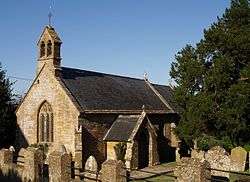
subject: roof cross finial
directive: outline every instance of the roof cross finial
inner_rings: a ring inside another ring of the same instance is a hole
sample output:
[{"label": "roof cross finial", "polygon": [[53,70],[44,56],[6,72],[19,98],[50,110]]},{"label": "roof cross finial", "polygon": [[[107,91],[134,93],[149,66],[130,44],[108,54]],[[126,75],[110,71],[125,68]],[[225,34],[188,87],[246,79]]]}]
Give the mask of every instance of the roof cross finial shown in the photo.
[{"label": "roof cross finial", "polygon": [[49,26],[51,26],[52,13],[50,11],[48,15],[49,21]]},{"label": "roof cross finial", "polygon": [[142,110],[145,111],[145,105],[142,105]]},{"label": "roof cross finial", "polygon": [[146,72],[144,72],[144,80],[147,81],[148,81],[148,73]]},{"label": "roof cross finial", "polygon": [[50,4],[48,18],[49,22],[49,26],[51,26],[52,22],[52,15],[53,17],[52,10],[52,0],[51,1],[51,3]]}]

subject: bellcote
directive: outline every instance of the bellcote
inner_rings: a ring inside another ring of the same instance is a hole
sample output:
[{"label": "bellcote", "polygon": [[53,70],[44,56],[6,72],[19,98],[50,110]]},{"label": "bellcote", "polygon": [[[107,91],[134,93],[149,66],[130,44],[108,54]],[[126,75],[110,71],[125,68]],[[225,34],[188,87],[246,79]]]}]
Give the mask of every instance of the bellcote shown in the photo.
[{"label": "bellcote", "polygon": [[47,64],[53,68],[57,68],[60,67],[61,62],[60,49],[62,42],[54,28],[51,26],[46,26],[43,31],[41,35],[37,44],[38,48],[38,64],[37,73],[38,73],[44,64]]}]

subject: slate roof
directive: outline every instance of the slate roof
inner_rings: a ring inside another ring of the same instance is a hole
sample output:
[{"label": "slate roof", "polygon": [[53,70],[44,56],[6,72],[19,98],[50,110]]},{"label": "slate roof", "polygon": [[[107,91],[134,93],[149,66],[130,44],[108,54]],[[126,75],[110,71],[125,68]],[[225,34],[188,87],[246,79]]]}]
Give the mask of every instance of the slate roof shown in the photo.
[{"label": "slate roof", "polygon": [[171,107],[176,113],[180,113],[181,112],[181,108],[179,107],[177,103],[174,99],[174,94],[172,89],[168,86],[153,84],[154,88],[162,95]]},{"label": "slate roof", "polygon": [[128,141],[130,137],[131,136],[134,129],[140,116],[141,115],[120,115],[113,124],[109,130],[104,138],[105,141]]},{"label": "slate roof", "polygon": [[[146,111],[157,111],[170,112],[171,109],[167,108],[166,106],[152,90],[143,79],[138,79],[121,76],[113,75],[102,73],[71,68],[61,67],[61,75],[60,77],[65,86],[76,100],[80,106],[83,111],[89,110],[102,111],[100,110],[111,111],[141,111],[144,104]],[[154,84],[154,88],[159,89],[159,91],[169,104],[172,108],[172,102],[171,98],[172,96],[172,92],[171,88],[167,86],[159,85]]]}]

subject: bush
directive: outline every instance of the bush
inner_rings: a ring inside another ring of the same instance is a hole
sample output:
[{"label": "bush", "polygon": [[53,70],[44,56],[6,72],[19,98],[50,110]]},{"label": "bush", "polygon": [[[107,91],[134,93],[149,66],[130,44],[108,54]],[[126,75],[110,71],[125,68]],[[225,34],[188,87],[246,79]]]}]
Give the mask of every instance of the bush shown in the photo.
[{"label": "bush", "polygon": [[230,151],[234,146],[233,145],[228,137],[224,137],[221,139],[220,140],[215,138],[216,137],[205,135],[202,136],[198,138],[197,139],[198,148],[202,150],[206,151],[210,149],[215,146],[219,146],[223,147],[226,151]]},{"label": "bush", "polygon": [[243,148],[248,152],[250,152],[250,144],[246,144],[246,146],[245,144]]},{"label": "bush", "polygon": [[120,143],[122,142],[119,143],[114,146],[114,149],[116,154],[117,160],[121,160],[121,161],[125,162],[125,157],[127,146],[128,145],[124,142]]}]

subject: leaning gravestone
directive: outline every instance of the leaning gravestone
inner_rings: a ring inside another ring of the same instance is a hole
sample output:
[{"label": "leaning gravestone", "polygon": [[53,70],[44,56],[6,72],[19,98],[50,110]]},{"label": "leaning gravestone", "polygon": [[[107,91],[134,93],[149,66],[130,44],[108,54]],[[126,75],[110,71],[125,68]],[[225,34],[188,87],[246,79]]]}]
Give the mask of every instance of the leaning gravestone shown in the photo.
[{"label": "leaning gravestone", "polygon": [[244,171],[245,169],[246,161],[247,157],[247,153],[245,149],[241,147],[237,147],[231,150],[231,170],[234,171]]},{"label": "leaning gravestone", "polygon": [[84,181],[97,181],[98,177],[97,171],[98,173],[98,167],[97,162],[94,156],[90,156],[87,160],[85,164],[84,173]]},{"label": "leaning gravestone", "polygon": [[214,176],[218,176],[225,177],[229,178],[229,173],[227,172],[218,171],[221,170],[230,171],[230,158],[228,154],[225,150],[225,149],[219,146],[216,146],[207,151],[207,152],[205,155],[205,160],[206,160],[210,163],[211,169],[212,167],[211,174]]}]

